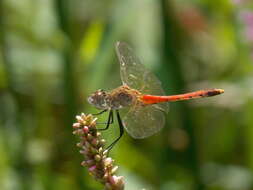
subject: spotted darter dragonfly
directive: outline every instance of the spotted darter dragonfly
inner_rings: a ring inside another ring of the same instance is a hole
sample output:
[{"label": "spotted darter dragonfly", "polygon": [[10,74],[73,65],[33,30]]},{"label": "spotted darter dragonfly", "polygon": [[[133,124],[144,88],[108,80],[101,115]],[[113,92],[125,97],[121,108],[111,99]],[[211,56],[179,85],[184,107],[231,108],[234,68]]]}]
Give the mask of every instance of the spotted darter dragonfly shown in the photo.
[{"label": "spotted darter dragonfly", "polygon": [[[109,111],[109,117],[106,126],[103,130],[108,129],[113,122],[113,116],[115,111],[116,113],[120,131],[120,136],[108,147],[109,151],[122,136],[124,132],[124,128],[133,138],[139,139],[148,137],[158,132],[165,125],[165,115],[168,111],[168,102],[171,102],[199,98],[215,96],[223,93],[224,89],[215,89],[201,90],[183,94],[166,96],[162,88],[161,83],[153,73],[152,73],[142,65],[140,61],[131,48],[125,42],[117,42],[115,46],[116,47],[116,51],[120,65],[120,76],[121,74],[122,85],[110,91],[106,91],[99,89],[88,97],[88,102],[98,109],[102,110],[99,114]],[[124,108],[128,109],[123,119],[121,119],[119,111]]]}]

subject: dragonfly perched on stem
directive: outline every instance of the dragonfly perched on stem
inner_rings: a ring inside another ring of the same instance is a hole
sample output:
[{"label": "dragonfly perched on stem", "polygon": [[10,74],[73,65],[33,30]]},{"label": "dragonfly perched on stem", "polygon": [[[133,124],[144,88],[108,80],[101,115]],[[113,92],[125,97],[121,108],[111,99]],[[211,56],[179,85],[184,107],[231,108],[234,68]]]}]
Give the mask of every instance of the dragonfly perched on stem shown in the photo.
[{"label": "dragonfly perched on stem", "polygon": [[[100,89],[87,98],[89,103],[102,111],[96,115],[109,111],[109,115],[106,126],[103,130],[107,130],[114,120],[114,112],[116,112],[120,133],[119,137],[108,147],[109,151],[122,136],[125,128],[128,133],[134,138],[139,139],[148,137],[158,132],[165,125],[165,115],[168,111],[168,102],[215,96],[223,93],[224,89],[215,89],[201,90],[183,94],[166,96],[161,86],[161,82],[147,69],[140,63],[140,61],[131,48],[125,42],[117,42],[115,46],[120,65],[120,72],[122,83],[119,87],[107,92]],[[119,111],[124,108],[128,108],[128,110],[122,121]]]}]

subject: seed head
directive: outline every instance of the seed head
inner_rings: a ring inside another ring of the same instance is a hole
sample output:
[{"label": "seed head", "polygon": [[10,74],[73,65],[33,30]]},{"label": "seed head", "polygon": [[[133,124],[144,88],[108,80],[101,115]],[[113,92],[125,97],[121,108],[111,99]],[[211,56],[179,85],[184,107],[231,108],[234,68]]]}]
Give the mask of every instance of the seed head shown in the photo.
[{"label": "seed head", "polygon": [[106,190],[124,190],[124,180],[122,176],[116,176],[115,174],[119,167],[113,165],[114,160],[108,156],[108,150],[104,149],[105,140],[101,138],[101,133],[97,132],[96,127],[96,122],[97,118],[94,118],[91,114],[87,115],[83,114],[76,116],[77,122],[73,124],[73,130],[74,128],[73,134],[80,137],[80,141],[81,142],[77,143],[77,147],[81,148],[80,152],[84,157],[84,161],[80,164],[87,168],[90,174],[98,181],[104,184]]}]

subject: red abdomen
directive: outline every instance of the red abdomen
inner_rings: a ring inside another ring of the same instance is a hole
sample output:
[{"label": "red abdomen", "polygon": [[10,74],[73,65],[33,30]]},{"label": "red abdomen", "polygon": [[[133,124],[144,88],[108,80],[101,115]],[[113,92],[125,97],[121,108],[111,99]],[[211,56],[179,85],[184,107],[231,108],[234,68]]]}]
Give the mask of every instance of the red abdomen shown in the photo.
[{"label": "red abdomen", "polygon": [[145,95],[142,96],[141,99],[143,103],[148,104],[153,104],[165,102],[169,102],[185,100],[193,99],[198,98],[208,97],[218,95],[224,92],[224,90],[220,89],[211,89],[207,90],[202,90],[189,93],[181,94],[177,95],[165,96]]}]

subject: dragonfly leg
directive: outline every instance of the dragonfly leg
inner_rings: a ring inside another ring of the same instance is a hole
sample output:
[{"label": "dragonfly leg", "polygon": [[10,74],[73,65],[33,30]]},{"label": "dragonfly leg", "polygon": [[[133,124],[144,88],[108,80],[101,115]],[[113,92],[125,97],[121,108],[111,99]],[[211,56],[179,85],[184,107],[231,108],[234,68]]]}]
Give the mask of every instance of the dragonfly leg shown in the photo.
[{"label": "dragonfly leg", "polygon": [[103,110],[97,113],[91,115],[96,115],[94,116],[99,115],[100,115],[105,112],[109,110],[105,109],[106,110]]},{"label": "dragonfly leg", "polygon": [[111,124],[112,124],[114,119],[113,118],[113,112],[114,111],[110,110],[108,120],[106,123],[96,123],[99,124],[106,124],[106,127],[101,129],[96,129],[99,131],[107,130]]},{"label": "dragonfly leg", "polygon": [[117,115],[118,125],[120,130],[120,134],[118,138],[107,147],[106,150],[109,152],[113,147],[120,139],[123,135],[124,133],[124,129],[122,121],[118,110],[116,110]]}]

